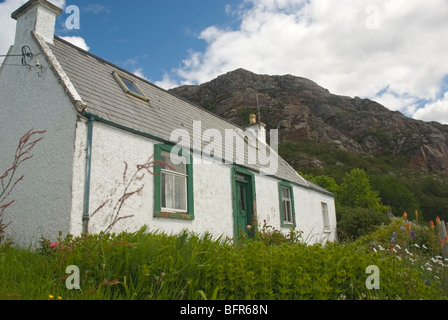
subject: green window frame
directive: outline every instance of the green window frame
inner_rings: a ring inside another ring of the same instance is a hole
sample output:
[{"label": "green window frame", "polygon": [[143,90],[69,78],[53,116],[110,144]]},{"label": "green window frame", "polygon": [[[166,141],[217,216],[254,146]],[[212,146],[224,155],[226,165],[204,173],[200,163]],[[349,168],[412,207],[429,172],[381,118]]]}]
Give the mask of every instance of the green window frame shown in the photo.
[{"label": "green window frame", "polygon": [[284,182],[280,182],[278,186],[280,214],[281,224],[282,227],[287,227],[292,228],[296,226],[295,210],[294,199],[294,192],[293,187],[291,184]]},{"label": "green window frame", "polygon": [[154,158],[156,162],[154,173],[154,217],[159,218],[167,218],[185,220],[194,220],[194,207],[193,184],[193,158],[190,153],[183,149],[178,150],[177,156],[183,157],[183,164],[175,164],[171,163],[170,156],[174,146],[172,145],[155,145],[155,153]]}]

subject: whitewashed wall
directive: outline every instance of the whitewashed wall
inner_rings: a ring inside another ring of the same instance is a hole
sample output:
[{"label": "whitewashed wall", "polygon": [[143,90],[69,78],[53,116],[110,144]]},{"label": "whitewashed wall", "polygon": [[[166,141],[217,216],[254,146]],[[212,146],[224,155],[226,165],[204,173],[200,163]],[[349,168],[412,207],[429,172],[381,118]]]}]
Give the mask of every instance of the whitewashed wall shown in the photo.
[{"label": "whitewashed wall", "polygon": [[[144,185],[142,191],[127,200],[119,216],[133,215],[133,217],[119,221],[111,232],[135,231],[146,225],[151,230],[158,230],[171,234],[179,233],[186,229],[201,234],[209,232],[217,236],[223,235],[233,238],[233,223],[231,177],[231,167],[210,163],[194,164],[193,174],[195,219],[190,221],[162,218],[154,218],[154,176],[146,174],[143,180],[135,183],[129,191],[137,190],[140,186]],[[89,224],[89,231],[93,233],[103,231],[109,226],[114,206],[124,191],[125,184],[123,180],[123,175],[125,168],[125,161],[128,165],[128,177],[137,170],[136,165],[145,163],[154,152],[154,144],[160,143],[138,135],[95,121],[93,132],[93,142],[90,195],[90,215],[107,200],[111,201],[93,216]],[[86,167],[87,121],[82,119],[77,126],[73,188],[74,192],[72,214],[71,232],[79,235],[82,231],[82,218]],[[193,163],[198,162],[196,154],[193,159]]]},{"label": "whitewashed wall", "polygon": [[[332,197],[310,190],[294,186],[295,205],[295,209],[297,229],[303,232],[303,239],[308,243],[325,243],[325,241],[336,241],[336,214],[334,200]],[[330,225],[330,232],[324,231],[324,221],[322,213],[322,202],[327,203],[328,207],[328,213]]]},{"label": "whitewashed wall", "polygon": [[[57,231],[68,232],[70,213],[72,168],[73,164],[73,150],[76,113],[73,106],[43,56],[37,56],[43,68],[40,74],[36,68],[21,66],[21,57],[8,57],[2,66],[0,73],[0,86],[1,90],[0,101],[0,175],[11,165],[19,139],[30,129],[41,130],[47,130],[43,139],[33,150],[34,157],[20,166],[16,177],[24,176],[24,180],[18,184],[9,199],[17,201],[5,211],[5,221],[12,223],[7,229],[7,235],[13,238],[16,243],[25,246],[35,243],[43,236],[49,238],[57,237]],[[20,53],[23,45],[28,45],[33,53],[40,53],[39,49],[30,36],[19,43],[10,52],[14,54]],[[28,59],[28,64],[35,66],[35,59]]]},{"label": "whitewashed wall", "polygon": [[[336,240],[336,221],[334,201],[332,197],[301,187],[293,186],[296,223],[296,231],[303,232],[303,240],[310,244],[319,243]],[[262,176],[256,176],[257,210],[259,224],[262,226],[265,219],[267,225],[281,231],[285,234],[289,233],[291,229],[281,227],[281,222],[279,202],[278,181],[272,177]],[[330,226],[330,232],[324,231],[324,222],[322,212],[322,202],[327,203]]]}]

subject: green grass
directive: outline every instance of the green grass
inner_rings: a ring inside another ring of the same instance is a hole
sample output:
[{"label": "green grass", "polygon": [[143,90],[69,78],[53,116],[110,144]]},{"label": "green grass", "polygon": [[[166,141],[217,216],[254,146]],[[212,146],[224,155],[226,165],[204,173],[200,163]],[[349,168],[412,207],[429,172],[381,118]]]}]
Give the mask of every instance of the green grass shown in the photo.
[{"label": "green grass", "polygon": [[[38,250],[25,250],[12,247],[0,247],[0,300],[44,300],[60,298],[64,300],[193,300],[214,299],[237,300],[316,300],[403,299],[407,300],[422,299],[446,299],[448,295],[443,290],[442,281],[429,283],[420,269],[391,255],[373,251],[370,245],[370,239],[347,244],[307,245],[296,241],[272,241],[265,235],[236,245],[227,239],[214,239],[209,234],[201,236],[185,232],[179,235],[168,235],[143,229],[136,233],[111,235],[107,234],[93,235],[81,238],[69,236],[59,240],[55,248],[46,240]],[[371,265],[379,266],[381,286],[379,290],[369,290],[366,286],[366,268]],[[66,279],[71,275],[64,272],[69,265],[76,265],[80,271],[80,290],[67,290]],[[446,274],[446,266],[437,272]]]}]

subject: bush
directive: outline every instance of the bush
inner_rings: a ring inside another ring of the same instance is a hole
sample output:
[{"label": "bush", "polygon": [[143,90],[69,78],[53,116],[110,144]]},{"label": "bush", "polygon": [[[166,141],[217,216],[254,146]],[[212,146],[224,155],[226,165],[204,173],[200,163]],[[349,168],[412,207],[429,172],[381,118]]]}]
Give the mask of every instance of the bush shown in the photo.
[{"label": "bush", "polygon": [[367,208],[352,208],[342,207],[337,212],[337,219],[339,239],[342,241],[355,240],[362,236],[366,235],[371,232],[372,232],[381,225],[390,223],[390,219],[386,213],[378,212],[376,210]]},{"label": "bush", "polygon": [[446,296],[448,293],[448,260],[443,258],[442,248],[436,229],[428,224],[419,224],[404,217],[399,218],[394,218],[390,224],[382,226],[378,230],[358,239],[356,243],[360,246],[370,247],[369,250],[377,252],[389,258],[393,258],[399,261],[406,267],[417,270],[421,273],[420,277],[428,284],[434,284],[444,290]]},{"label": "bush", "polygon": [[[196,300],[207,299],[244,300],[287,300],[390,299],[446,299],[440,288],[425,283],[418,271],[410,268],[403,262],[373,251],[366,242],[352,243],[344,245],[332,243],[310,246],[300,242],[274,241],[275,245],[268,245],[266,241],[252,240],[236,245],[227,239],[214,239],[208,234],[201,236],[186,232],[176,236],[142,230],[135,233],[103,234],[78,237],[68,236],[53,243],[44,239],[38,254],[12,248],[0,254],[0,299],[54,299],[58,297],[65,300],[78,299],[135,300]],[[366,285],[366,268],[372,265],[378,266],[381,271],[381,287],[377,290],[369,290]],[[80,271],[80,290],[68,290],[65,285],[67,277],[66,267],[70,265],[78,266]]]}]

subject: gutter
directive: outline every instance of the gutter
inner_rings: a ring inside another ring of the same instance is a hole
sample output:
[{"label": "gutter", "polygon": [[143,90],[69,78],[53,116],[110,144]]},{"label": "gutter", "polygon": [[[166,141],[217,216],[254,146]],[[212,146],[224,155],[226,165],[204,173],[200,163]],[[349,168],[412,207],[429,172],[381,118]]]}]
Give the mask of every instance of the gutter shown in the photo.
[{"label": "gutter", "polygon": [[92,145],[93,137],[93,129],[95,118],[92,114],[89,117],[88,123],[87,146],[86,168],[85,179],[84,203],[83,212],[83,217],[82,219],[83,223],[83,227],[82,234],[88,234],[88,226],[90,219],[90,189],[91,171],[92,155],[93,143]]}]

